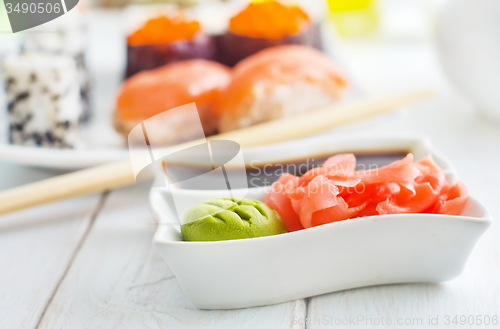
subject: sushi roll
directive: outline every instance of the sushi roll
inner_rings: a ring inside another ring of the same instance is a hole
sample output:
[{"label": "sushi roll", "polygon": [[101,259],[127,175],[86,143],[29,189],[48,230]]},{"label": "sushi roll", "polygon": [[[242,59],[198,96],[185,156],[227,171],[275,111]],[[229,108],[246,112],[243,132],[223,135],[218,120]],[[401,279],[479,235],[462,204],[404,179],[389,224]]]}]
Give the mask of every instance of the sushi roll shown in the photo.
[{"label": "sushi roll", "polygon": [[82,105],[80,99],[80,87],[78,81],[78,71],[74,60],[71,56],[55,55],[36,53],[25,53],[20,55],[12,55],[4,58],[2,64],[4,72],[7,99],[8,103],[7,107],[9,122],[9,139],[12,144],[28,146],[37,146],[57,148],[73,148],[79,145],[79,120],[82,114]]},{"label": "sushi roll", "polygon": [[[231,79],[230,69],[216,62],[198,59],[194,59],[166,65],[156,69],[139,73],[125,81],[118,96],[114,116],[114,125],[117,131],[127,138],[132,128],[151,117],[176,107],[190,103],[195,101],[204,132],[207,136],[215,133],[218,123],[218,118],[213,111],[213,106],[220,93],[229,83]],[[156,129],[148,130],[148,139],[158,145],[167,145],[193,138],[197,132],[190,118],[177,118],[176,122],[161,122]]]},{"label": "sushi roll", "polygon": [[246,8],[230,19],[227,32],[216,38],[218,52],[217,53],[217,60],[222,63],[229,66],[233,66],[241,60],[259,51],[270,47],[288,44],[296,44],[313,47],[321,50],[322,47],[319,24],[313,22],[310,16],[297,5],[286,5],[277,1],[251,2]]},{"label": "sushi roll", "polygon": [[157,17],[149,20],[140,28],[127,37],[127,58],[126,77],[129,77],[141,71],[153,69],[174,62],[190,59],[213,59],[215,52],[215,44],[213,38],[202,33],[200,23],[195,20],[191,20],[180,14],[171,14],[171,15]]},{"label": "sushi roll", "polygon": [[279,118],[286,117],[316,109],[337,102],[341,97],[343,92],[347,85],[347,81],[334,62],[322,52],[308,47],[295,45],[286,45],[270,48],[262,51],[243,60],[234,67],[232,81],[221,96],[217,104],[216,114],[220,116],[219,131],[224,132]]},{"label": "sushi roll", "polygon": [[22,52],[41,52],[58,55],[67,55],[73,57],[76,63],[78,71],[78,79],[80,86],[80,91],[82,106],[82,121],[87,121],[91,115],[91,110],[89,92],[90,94],[90,75],[86,65],[86,57],[85,53],[87,41],[87,31],[84,14],[77,10],[73,10],[62,17],[44,24],[43,27],[37,27],[33,29],[35,33],[27,33],[21,45]]}]

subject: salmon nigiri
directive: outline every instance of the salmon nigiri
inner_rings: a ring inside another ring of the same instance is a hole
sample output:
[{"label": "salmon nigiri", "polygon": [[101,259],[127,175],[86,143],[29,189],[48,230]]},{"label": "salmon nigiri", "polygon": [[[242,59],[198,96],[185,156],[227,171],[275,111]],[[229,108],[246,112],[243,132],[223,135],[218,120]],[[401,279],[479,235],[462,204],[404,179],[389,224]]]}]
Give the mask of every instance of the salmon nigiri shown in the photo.
[{"label": "salmon nigiri", "polygon": [[[126,80],[122,87],[116,102],[116,110],[114,116],[114,127],[126,137],[132,129],[143,121],[160,113],[185,104],[195,102],[205,134],[210,135],[217,130],[218,116],[213,110],[213,106],[221,91],[229,84],[231,77],[230,69],[218,63],[205,60],[195,59],[169,64],[153,70],[141,72]],[[162,122],[155,136],[162,136],[156,139],[158,143],[166,145],[189,139],[193,129],[189,125],[191,121],[180,118],[175,122]],[[147,134],[155,134],[154,131]]]},{"label": "salmon nigiri", "polygon": [[222,95],[217,105],[217,112],[221,117],[219,128],[221,132],[232,130],[275,119],[285,117],[315,109],[337,102],[340,98],[347,85],[346,79],[332,60],[320,51],[308,47],[295,45],[285,45],[266,49],[239,62],[233,69],[233,79]]}]

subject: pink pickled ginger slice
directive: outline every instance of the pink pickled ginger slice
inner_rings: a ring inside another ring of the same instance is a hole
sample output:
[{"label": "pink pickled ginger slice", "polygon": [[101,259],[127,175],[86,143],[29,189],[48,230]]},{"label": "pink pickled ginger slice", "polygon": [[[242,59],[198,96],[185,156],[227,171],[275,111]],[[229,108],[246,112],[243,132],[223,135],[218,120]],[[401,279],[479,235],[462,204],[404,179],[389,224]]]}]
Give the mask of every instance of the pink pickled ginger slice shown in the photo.
[{"label": "pink pickled ginger slice", "polygon": [[440,214],[456,215],[460,215],[467,200],[468,196],[468,189],[462,182],[458,182],[450,188],[447,192],[440,195],[433,210],[433,213]]},{"label": "pink pickled ginger slice", "polygon": [[283,174],[272,186],[271,191],[265,195],[265,202],[268,206],[277,211],[282,218],[289,232],[300,230],[304,228],[300,222],[298,213],[295,212],[292,206],[291,199],[285,196],[286,191],[294,190],[297,187],[299,178],[290,174]]}]

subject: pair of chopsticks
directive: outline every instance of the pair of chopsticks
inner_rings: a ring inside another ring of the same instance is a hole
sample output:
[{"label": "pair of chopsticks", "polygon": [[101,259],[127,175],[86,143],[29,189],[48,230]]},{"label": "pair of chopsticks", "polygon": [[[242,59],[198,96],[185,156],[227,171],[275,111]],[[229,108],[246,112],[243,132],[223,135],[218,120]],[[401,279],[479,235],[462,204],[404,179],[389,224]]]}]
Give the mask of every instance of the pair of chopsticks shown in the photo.
[{"label": "pair of chopsticks", "polygon": [[[386,112],[393,109],[427,99],[435,95],[431,89],[397,95],[382,99],[358,101],[353,103],[331,106],[292,117],[280,119],[241,129],[209,137],[207,140],[231,140],[239,143],[241,147],[249,147],[285,141],[310,135],[344,124]],[[126,160],[102,165],[62,175],[0,192],[0,214],[6,213],[57,200],[99,192],[134,184],[135,180],[130,161]],[[176,145],[175,149],[182,149],[195,144],[204,143],[205,139]]]}]

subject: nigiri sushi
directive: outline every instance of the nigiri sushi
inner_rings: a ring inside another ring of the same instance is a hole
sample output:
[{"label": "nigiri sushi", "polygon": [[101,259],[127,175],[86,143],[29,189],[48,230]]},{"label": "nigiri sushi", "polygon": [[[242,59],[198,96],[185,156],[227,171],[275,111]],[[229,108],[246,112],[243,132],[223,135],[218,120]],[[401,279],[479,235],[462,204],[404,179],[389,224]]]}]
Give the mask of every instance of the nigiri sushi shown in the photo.
[{"label": "nigiri sushi", "polygon": [[[153,70],[141,72],[126,80],[122,87],[116,102],[116,110],[114,114],[114,125],[117,131],[127,137],[131,129],[146,119],[168,110],[195,101],[205,134],[210,135],[217,131],[218,117],[213,110],[213,104],[218,97],[220,92],[229,84],[231,77],[230,69],[216,62],[197,59],[169,64]],[[165,122],[154,131],[148,131],[149,138],[155,138],[156,143],[166,145],[189,139],[194,136],[188,120],[179,119],[175,122]]]},{"label": "nigiri sushi", "polygon": [[149,20],[140,28],[128,36],[127,41],[127,59],[126,78],[141,71],[156,68],[166,64],[183,60],[199,58],[202,59],[213,59],[215,52],[215,43],[213,38],[202,33],[200,25],[198,21],[190,19],[180,14],[176,15],[173,14],[168,16],[160,16]]},{"label": "nigiri sushi", "polygon": [[308,47],[295,45],[286,45],[270,48],[262,51],[243,60],[234,67],[232,81],[221,96],[217,104],[217,112],[221,117],[219,128],[220,132],[228,131],[279,118],[285,117],[315,109],[337,102],[341,97],[347,85],[347,80],[332,60],[320,51]]},{"label": "nigiri sushi", "polygon": [[288,44],[296,44],[308,46],[320,49],[322,48],[319,25],[317,23],[313,23],[311,17],[297,5],[288,6],[277,1],[251,2],[246,8],[230,19],[227,32],[217,38],[217,60],[229,66],[233,66],[241,60],[259,51],[270,47]]}]

